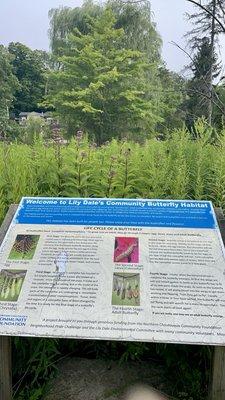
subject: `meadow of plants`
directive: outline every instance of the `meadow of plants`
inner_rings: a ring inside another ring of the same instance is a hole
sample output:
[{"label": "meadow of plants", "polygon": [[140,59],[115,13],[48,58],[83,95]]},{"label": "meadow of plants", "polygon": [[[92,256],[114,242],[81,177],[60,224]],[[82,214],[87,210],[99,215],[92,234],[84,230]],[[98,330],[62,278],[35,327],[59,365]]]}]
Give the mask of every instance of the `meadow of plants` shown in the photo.
[{"label": "meadow of plants", "polygon": [[85,136],[77,136],[65,146],[58,144],[49,144],[37,139],[31,146],[14,142],[10,144],[0,143],[0,217],[2,221],[8,206],[12,203],[18,203],[22,196],[97,197],[183,199],[212,200],[216,206],[225,208],[225,130],[218,134],[201,121],[196,126],[196,135],[194,139],[186,129],[177,130],[170,134],[162,141],[155,138],[148,140],[141,144],[125,140],[121,141],[112,140],[99,147],[94,143],[90,143]]},{"label": "meadow of plants", "polygon": [[[38,139],[29,145],[13,142],[0,144],[0,217],[2,221],[10,204],[19,202],[22,196],[108,197],[129,198],[202,199],[212,200],[215,206],[225,208],[225,130],[218,133],[201,120],[195,125],[195,138],[184,128],[167,134],[164,140],[154,138],[138,143],[126,140],[121,141],[113,140],[99,147],[94,143],[89,141],[85,135],[78,134],[66,145],[46,142]],[[122,361],[154,358],[163,362],[168,367],[168,373],[173,373],[176,384],[171,390],[171,394],[182,400],[187,399],[202,400],[206,396],[212,351],[208,347],[189,346],[176,346],[136,343],[122,343],[86,341],[70,341],[50,339],[34,339],[14,338],[13,344],[14,370],[14,384],[15,398],[22,400],[29,399],[33,400],[42,399],[49,379],[55,371],[55,361],[59,358],[71,355],[117,359]]]}]

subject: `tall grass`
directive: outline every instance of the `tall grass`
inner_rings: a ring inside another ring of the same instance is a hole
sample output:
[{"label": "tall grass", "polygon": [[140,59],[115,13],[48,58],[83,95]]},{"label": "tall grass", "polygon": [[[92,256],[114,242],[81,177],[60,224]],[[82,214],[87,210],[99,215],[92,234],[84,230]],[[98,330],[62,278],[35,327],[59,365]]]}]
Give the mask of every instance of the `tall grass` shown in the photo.
[{"label": "tall grass", "polygon": [[132,142],[119,142],[115,140],[101,147],[97,147],[88,142],[87,138],[74,139],[66,146],[55,144],[46,146],[45,142],[37,141],[32,145],[0,143],[0,220],[4,217],[7,207],[12,203],[18,203],[22,196],[70,196],[138,198],[205,199],[212,200],[216,206],[225,207],[225,131],[221,133],[217,140],[211,143],[211,131],[199,123],[197,127],[199,133],[197,138],[193,140],[185,129],[174,132],[166,141],[159,141],[155,139],[148,140],[142,145]]}]

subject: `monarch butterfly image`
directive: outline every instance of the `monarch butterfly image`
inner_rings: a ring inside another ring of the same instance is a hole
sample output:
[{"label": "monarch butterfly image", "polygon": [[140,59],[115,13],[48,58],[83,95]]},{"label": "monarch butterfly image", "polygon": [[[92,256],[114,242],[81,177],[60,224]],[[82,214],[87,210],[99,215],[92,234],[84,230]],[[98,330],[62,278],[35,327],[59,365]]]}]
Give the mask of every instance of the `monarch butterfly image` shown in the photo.
[{"label": "monarch butterfly image", "polygon": [[26,260],[30,260],[33,258],[40,236],[38,235],[24,235],[21,234],[17,235],[14,243],[10,252],[8,259],[15,260],[22,260],[22,259]]}]

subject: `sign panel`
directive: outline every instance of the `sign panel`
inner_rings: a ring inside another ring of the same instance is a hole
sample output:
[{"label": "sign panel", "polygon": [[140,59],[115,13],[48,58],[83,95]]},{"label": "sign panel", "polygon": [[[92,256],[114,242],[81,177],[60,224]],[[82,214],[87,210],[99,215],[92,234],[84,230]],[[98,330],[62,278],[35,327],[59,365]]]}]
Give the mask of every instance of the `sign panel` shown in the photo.
[{"label": "sign panel", "polygon": [[0,335],[6,335],[105,339],[110,340],[147,341],[206,344],[225,344],[225,260],[222,240],[211,203],[206,201],[191,201],[126,199],[38,198],[23,198],[2,245],[0,249]]}]

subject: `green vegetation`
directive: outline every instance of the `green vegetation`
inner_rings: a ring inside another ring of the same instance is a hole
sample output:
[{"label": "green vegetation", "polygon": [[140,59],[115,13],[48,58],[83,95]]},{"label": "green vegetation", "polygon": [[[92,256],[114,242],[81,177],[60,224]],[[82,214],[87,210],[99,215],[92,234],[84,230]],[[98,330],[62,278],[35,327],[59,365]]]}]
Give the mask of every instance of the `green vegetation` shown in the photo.
[{"label": "green vegetation", "polygon": [[117,197],[126,198],[205,199],[212,200],[216,206],[225,207],[225,132],[221,131],[219,135],[202,121],[195,125],[196,138],[194,140],[185,128],[170,133],[167,140],[161,141],[155,138],[148,140],[141,144],[125,140],[121,142],[114,140],[100,147],[88,141],[86,136],[74,138],[65,147],[58,144],[46,145],[44,141],[38,140],[31,146],[15,143],[11,144],[1,143],[0,148],[0,181],[1,205],[0,210],[1,220],[4,216],[7,208],[11,203],[18,203],[23,195],[46,196]]},{"label": "green vegetation", "polygon": [[[6,123],[2,130],[2,136],[7,140],[18,139],[30,143],[24,127],[9,129],[13,123],[9,118],[18,117],[20,112],[35,111],[51,111],[56,121],[59,121],[63,132],[70,138],[80,128],[99,144],[111,139],[127,137],[137,140],[148,138],[158,131],[164,135],[169,128],[182,127],[183,105],[185,98],[184,82],[179,75],[165,68],[161,55],[161,39],[152,20],[151,8],[149,3],[120,4],[113,0],[101,6],[87,0],[82,6],[72,9],[64,7],[50,11],[50,37],[52,50],[50,54],[37,50],[32,50],[20,43],[10,43],[7,49],[2,49],[9,54],[11,72],[18,86],[12,88],[8,111],[4,116]],[[4,74],[9,74],[3,64]]]},{"label": "green vegetation", "polygon": [[14,94],[19,85],[18,81],[13,72],[13,68],[11,64],[12,59],[7,49],[0,45],[0,89],[1,87],[0,94],[0,136],[6,136],[8,128],[9,118],[9,110],[12,104],[14,98]]},{"label": "green vegetation", "polygon": [[[0,221],[2,221],[10,204],[19,202],[22,196],[51,196],[180,199],[212,200],[215,206],[225,208],[225,80],[221,73],[220,56],[218,45],[220,35],[225,35],[224,10],[225,0],[186,0],[196,6],[190,18],[195,27],[189,34],[190,42],[187,51],[190,61],[188,68],[191,73],[188,78],[167,69],[161,55],[162,42],[152,18],[151,4],[147,1],[126,1],[109,0],[101,4],[86,0],[82,6],[74,8],[60,7],[49,11],[51,53],[30,49],[22,43],[12,43],[7,47],[0,45]],[[206,347],[160,345],[156,344],[13,338],[14,394],[16,400],[42,400],[49,381],[56,369],[55,361],[68,355],[106,358],[124,361],[148,359],[155,359],[167,366],[167,372],[173,375],[176,384],[170,394],[182,400],[202,400],[206,398],[212,351]],[[53,118],[49,123],[41,116],[31,116],[23,123],[18,124],[18,113],[29,111],[50,111]],[[0,299],[15,300],[19,293],[19,282],[13,282],[8,291],[6,284]],[[12,249],[9,259],[32,258],[35,248],[27,246],[27,252]],[[0,275],[0,285],[7,281]],[[63,143],[63,136],[69,140],[67,144]],[[119,301],[114,292],[114,302]]]},{"label": "green vegetation", "polygon": [[106,9],[101,16],[89,24],[90,34],[81,34],[78,30],[68,36],[66,49],[61,50],[61,55],[58,59],[61,65],[60,69],[50,74],[49,89],[49,94],[45,103],[47,106],[58,110],[61,120],[66,127],[69,134],[80,127],[86,131],[101,144],[112,137],[122,137],[126,131],[138,139],[143,131],[153,132],[156,125],[162,119],[157,111],[158,96],[147,96],[147,89],[153,93],[156,89],[157,79],[154,80],[154,88],[148,79],[149,75],[156,76],[157,67],[156,63],[151,64],[147,62],[146,55],[140,51],[124,48],[125,33],[123,29],[115,29],[116,19],[111,9]]},{"label": "green vegetation", "polygon": [[22,111],[38,111],[39,109],[38,103],[40,103],[45,93],[46,78],[45,73],[47,70],[46,60],[48,56],[45,52],[36,50],[33,51],[26,46],[20,43],[9,43],[8,50],[12,60],[11,62],[14,74],[18,81],[19,85],[15,93],[15,96],[13,104],[13,112],[17,115]]},{"label": "green vegetation", "polygon": [[224,34],[223,25],[223,12],[224,0],[204,0],[204,11],[199,2],[195,3],[195,12],[189,16],[195,27],[189,34],[189,47],[186,51],[190,61],[188,68],[191,73],[188,79],[167,69],[161,55],[162,42],[152,18],[151,6],[150,2],[121,2],[110,0],[101,5],[90,0],[85,0],[82,6],[73,8],[61,7],[49,11],[51,53],[38,50],[32,50],[20,43],[10,43],[8,47],[0,46],[0,79],[2,89],[0,93],[0,136],[6,140],[20,140],[31,144],[32,135],[26,127],[18,126],[13,119],[21,112],[36,111],[51,111],[55,121],[59,122],[62,133],[71,138],[77,130],[83,130],[100,145],[110,139],[127,137],[139,141],[153,137],[156,132],[165,138],[169,131],[176,128],[181,129],[184,122],[191,132],[198,118],[204,117],[211,126],[222,129],[225,115],[224,99],[225,93],[224,81],[218,45],[220,35]]},{"label": "green vegetation", "polygon": [[[194,1],[194,12],[188,16],[193,25],[193,29],[187,35],[189,38],[189,49],[194,53],[193,57],[189,56],[191,60],[190,66],[194,76],[189,82],[188,92],[190,100],[189,120],[192,114],[192,126],[198,115],[206,117],[209,124],[216,124],[214,117],[215,108],[220,110],[220,117],[224,118],[225,114],[224,104],[222,103],[220,98],[217,94],[217,86],[214,87],[214,79],[216,78],[220,81],[219,76],[221,71],[220,54],[218,42],[221,35],[225,33],[224,14],[225,0],[205,0],[203,5],[201,1],[199,3]],[[222,86],[224,90],[224,84],[222,81],[222,85],[217,85],[218,87]]]}]

